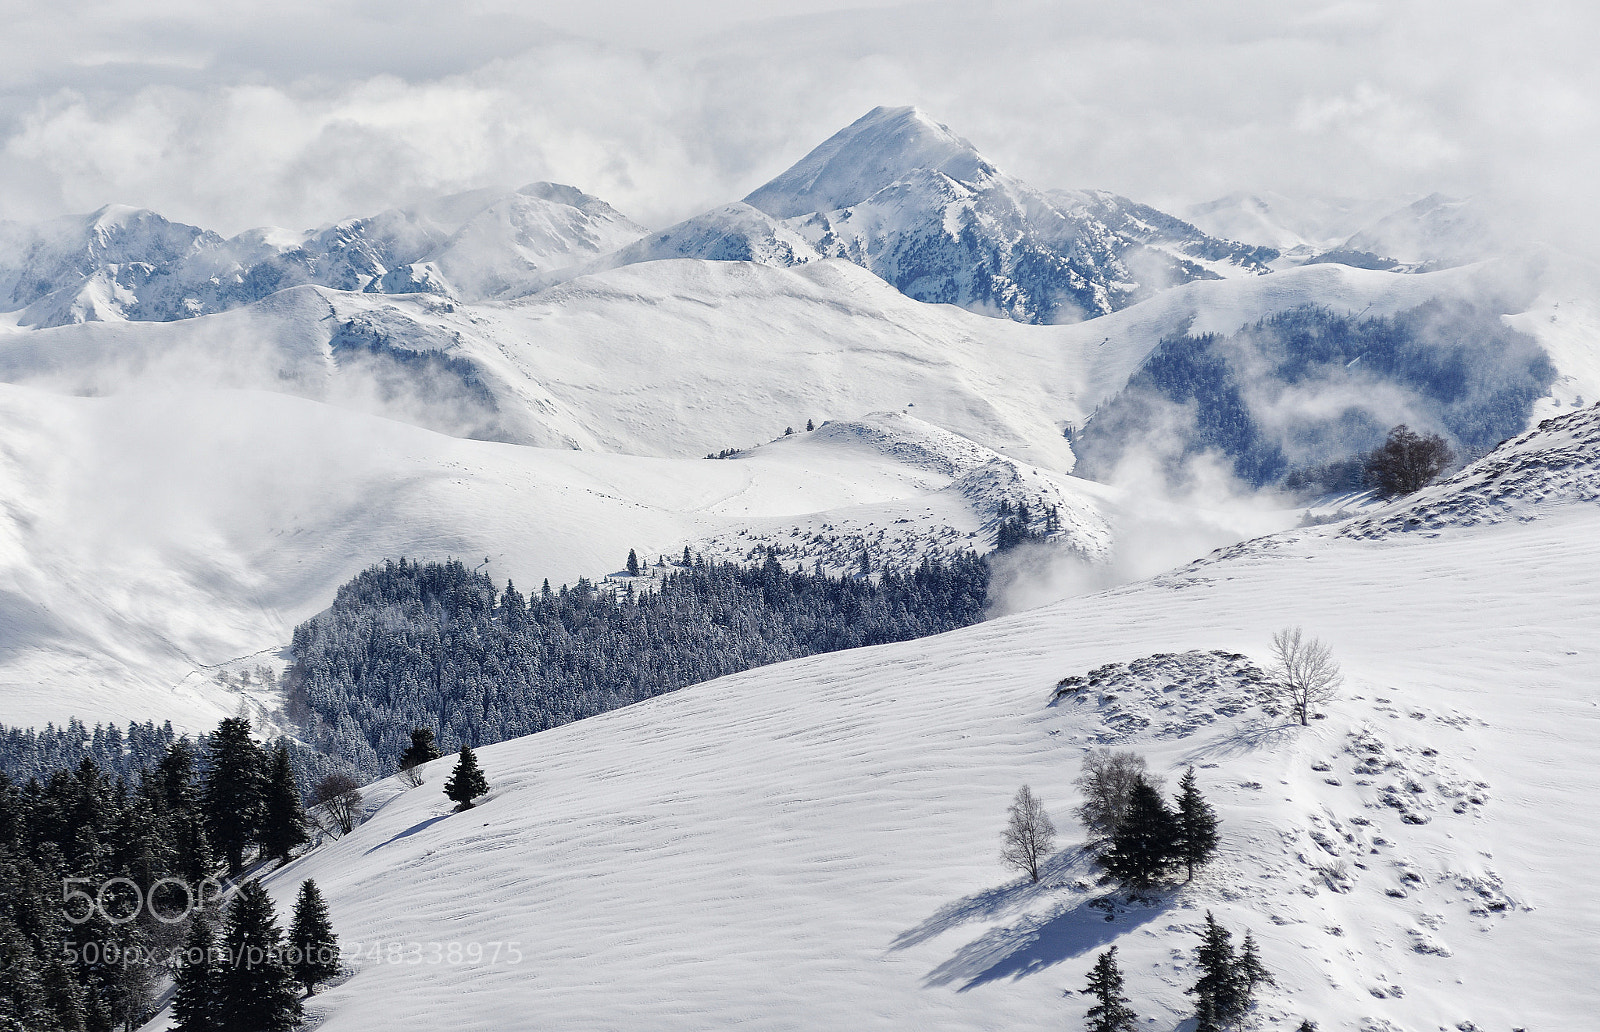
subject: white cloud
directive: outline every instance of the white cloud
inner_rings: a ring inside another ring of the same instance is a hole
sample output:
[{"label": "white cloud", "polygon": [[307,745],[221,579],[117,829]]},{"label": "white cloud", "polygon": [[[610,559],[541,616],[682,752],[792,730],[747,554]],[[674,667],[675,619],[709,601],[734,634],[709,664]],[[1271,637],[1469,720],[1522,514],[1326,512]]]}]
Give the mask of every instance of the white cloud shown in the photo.
[{"label": "white cloud", "polygon": [[1042,186],[1101,186],[1170,205],[1243,189],[1299,195],[1415,196],[1434,191],[1493,194],[1541,233],[1600,239],[1600,211],[1582,178],[1600,156],[1597,74],[1582,41],[1600,37],[1600,15],[1572,1],[1530,9],[1505,3],[1239,3],[1227,5],[988,2],[839,10],[840,0],[774,8],[712,0],[689,7],[628,2],[515,4],[481,0],[440,19],[436,4],[230,4],[36,6],[0,43],[0,217],[34,217],[118,200],[228,231],[268,223],[302,228],[440,191],[547,178],[575,184],[656,225],[743,194],[875,103],[918,103],[971,139],[1001,165]]}]

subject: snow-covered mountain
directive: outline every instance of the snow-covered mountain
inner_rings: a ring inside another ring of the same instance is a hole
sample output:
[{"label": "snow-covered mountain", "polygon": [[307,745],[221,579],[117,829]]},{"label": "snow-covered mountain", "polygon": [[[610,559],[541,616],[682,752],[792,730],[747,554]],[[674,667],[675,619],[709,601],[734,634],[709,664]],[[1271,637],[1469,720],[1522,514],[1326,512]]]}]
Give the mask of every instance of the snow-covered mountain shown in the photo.
[{"label": "snow-covered mountain", "polygon": [[1182,215],[1197,227],[1214,236],[1266,246],[1299,258],[1342,247],[1351,236],[1396,209],[1395,202],[1382,199],[1324,198],[1302,198],[1267,192],[1259,194],[1236,193],[1189,207]]},{"label": "snow-covered mountain", "polygon": [[566,186],[538,182],[509,194],[475,191],[346,221],[305,234],[272,229],[252,230],[227,239],[199,228],[170,222],[151,211],[114,206],[34,227],[0,226],[0,308],[15,312],[20,326],[44,327],[108,320],[169,321],[230,310],[294,286],[310,285],[387,294],[426,292],[469,302],[526,291],[560,269],[587,262],[639,237],[644,231],[598,199]]},{"label": "snow-covered mountain", "polygon": [[1402,263],[1437,266],[1480,260],[1499,249],[1485,212],[1480,203],[1468,198],[1455,198],[1435,193],[1386,215],[1351,236],[1343,245],[1343,251],[1381,255]]},{"label": "snow-covered mountain", "polygon": [[20,326],[44,327],[105,320],[167,321],[226,311],[301,284],[384,294],[427,293],[466,303],[522,296],[585,272],[666,258],[749,261],[783,267],[838,256],[870,269],[911,297],[1031,323],[1065,322],[1104,314],[1171,286],[1199,278],[1267,272],[1268,251],[1213,238],[1148,206],[1094,191],[1045,195],[999,170],[964,140],[914,108],[877,108],[748,197],[651,235],[599,199],[567,186],[539,182],[508,194],[482,189],[348,220],[308,233],[259,228],[228,239],[139,209],[111,208],[34,227],[0,226],[0,310],[14,312]]},{"label": "snow-covered mountain", "polygon": [[[430,764],[422,787],[377,786],[369,822],[267,878],[281,909],[308,876],[326,893],[354,974],[310,1001],[326,1032],[387,1028],[400,1021],[470,1030],[503,1029],[509,1013],[572,1029],[1052,1028],[1078,1023],[1090,1001],[1077,994],[1097,953],[1115,944],[1134,1010],[1157,1028],[1188,1027],[1198,931],[1208,910],[1237,936],[1251,932],[1275,981],[1257,994],[1264,1027],[1406,1031],[1586,1027],[1596,1002],[1589,945],[1600,935],[1600,901],[1583,889],[1600,834],[1579,816],[1594,793],[1600,725],[1595,718],[1592,649],[1600,624],[1592,599],[1600,558],[1594,503],[1549,499],[1518,521],[1356,541],[1325,527],[1275,537],[1142,583],[929,639],[769,666],[479,752],[492,792],[474,810],[453,814],[439,789],[452,760]],[[1170,785],[1190,765],[1222,818],[1221,857],[1193,880],[1133,899],[1098,880],[1073,813],[1080,758],[1094,745],[1136,749]],[[1348,678],[1342,693],[1306,728],[1264,701],[1251,667],[1265,668],[1271,632],[1293,623],[1328,641]],[[1063,836],[1035,886],[998,862],[1005,807],[1021,783],[1039,793]]]},{"label": "snow-covered mountain", "polygon": [[911,297],[1028,322],[1070,322],[1107,314],[1165,287],[1219,274],[1168,245],[1174,230],[1210,262],[1253,273],[1266,272],[1260,251],[1206,238],[1194,228],[1112,195],[1093,193],[1048,196],[998,169],[967,142],[917,109],[878,107],[823,143],[789,169],[745,198],[746,203],[788,223],[825,256],[845,258],[870,269]]}]

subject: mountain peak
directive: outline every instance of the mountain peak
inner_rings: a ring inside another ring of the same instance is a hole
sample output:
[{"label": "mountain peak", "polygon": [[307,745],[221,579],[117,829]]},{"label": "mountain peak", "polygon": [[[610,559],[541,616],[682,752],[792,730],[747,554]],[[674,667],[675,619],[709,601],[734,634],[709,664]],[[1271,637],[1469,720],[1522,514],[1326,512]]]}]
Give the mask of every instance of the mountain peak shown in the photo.
[{"label": "mountain peak", "polygon": [[778,218],[838,210],[858,203],[917,169],[936,170],[958,181],[971,183],[995,174],[996,170],[970,143],[917,108],[879,106],[828,139],[787,170],[745,198],[750,205]]}]

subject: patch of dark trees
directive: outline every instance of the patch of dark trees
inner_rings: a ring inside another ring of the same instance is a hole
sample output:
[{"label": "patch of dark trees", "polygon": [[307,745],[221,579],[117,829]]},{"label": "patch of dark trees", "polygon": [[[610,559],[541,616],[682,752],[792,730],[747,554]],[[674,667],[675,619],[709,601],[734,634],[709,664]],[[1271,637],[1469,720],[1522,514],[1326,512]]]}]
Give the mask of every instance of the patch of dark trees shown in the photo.
[{"label": "patch of dark trees", "polygon": [[1557,373],[1538,341],[1505,325],[1494,307],[1461,301],[1435,300],[1391,316],[1360,317],[1310,305],[1292,309],[1226,335],[1184,333],[1162,339],[1118,396],[1103,405],[1073,439],[1081,476],[1104,479],[1134,449],[1160,456],[1171,476],[1181,479],[1186,462],[1206,452],[1222,457],[1239,479],[1254,487],[1285,486],[1312,492],[1358,488],[1372,451],[1382,448],[1394,423],[1404,418],[1424,436],[1438,435],[1450,451],[1477,456],[1525,429],[1534,402],[1547,392]]},{"label": "patch of dark trees", "polygon": [[979,622],[987,604],[988,564],[973,554],[927,559],[914,571],[838,577],[784,568],[774,557],[757,566],[694,560],[651,579],[653,591],[607,590],[587,581],[524,595],[508,582],[504,589],[460,562],[391,561],[366,570],[340,589],[332,607],[295,629],[295,661],[287,676],[290,715],[304,724],[309,744],[372,777],[391,774],[414,729],[429,728],[446,751],[541,731],[717,677],[784,660],[850,648],[914,639]]}]

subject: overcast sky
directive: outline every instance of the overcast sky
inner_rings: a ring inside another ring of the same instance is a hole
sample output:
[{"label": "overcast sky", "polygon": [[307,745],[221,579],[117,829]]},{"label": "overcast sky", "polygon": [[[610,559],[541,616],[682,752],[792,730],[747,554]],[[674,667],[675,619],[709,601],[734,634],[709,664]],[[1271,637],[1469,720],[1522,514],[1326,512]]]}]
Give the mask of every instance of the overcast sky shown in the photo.
[{"label": "overcast sky", "polygon": [[1593,56],[1600,16],[1580,2],[1528,4],[1386,0],[1382,2],[1022,2],[901,4],[798,0],[781,5],[713,0],[684,5],[613,0],[559,2],[372,0],[40,4],[10,1],[0,48],[0,218],[34,218],[121,201],[228,232],[266,223],[301,229],[443,191],[547,179],[579,185],[647,224],[662,225],[744,194],[876,104],[916,104],[972,141],[1000,166],[1043,188],[1094,185],[1173,207],[1235,191],[1409,199],[1433,191],[1491,197],[1533,235],[1600,238],[1592,176],[1600,155],[1600,64]]}]

